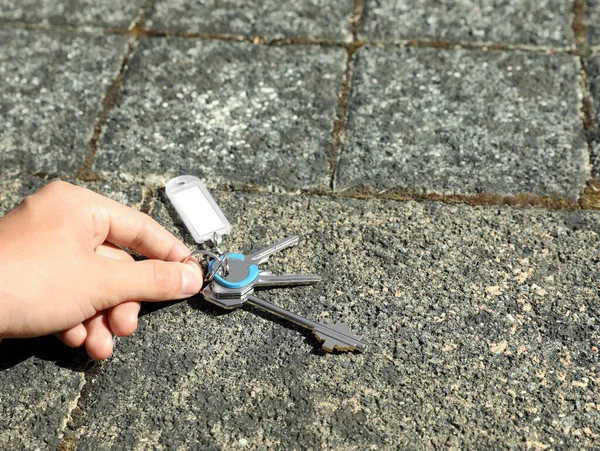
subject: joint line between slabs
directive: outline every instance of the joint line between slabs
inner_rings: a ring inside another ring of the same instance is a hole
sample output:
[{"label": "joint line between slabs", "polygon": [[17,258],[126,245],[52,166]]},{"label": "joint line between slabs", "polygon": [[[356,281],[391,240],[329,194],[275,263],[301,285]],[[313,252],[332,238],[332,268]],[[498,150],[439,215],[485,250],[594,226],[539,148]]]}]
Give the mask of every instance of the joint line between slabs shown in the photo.
[{"label": "joint line between slabs", "polygon": [[[244,194],[266,194],[285,197],[322,197],[332,199],[385,200],[401,202],[412,201],[419,202],[438,202],[449,205],[467,205],[473,207],[487,207],[491,206],[506,207],[541,208],[551,211],[571,210],[600,210],[600,180],[590,179],[582,201],[571,201],[567,199],[528,193],[519,193],[508,195],[491,193],[475,194],[441,194],[433,192],[425,193],[410,191],[403,188],[392,188],[384,190],[378,190],[372,187],[354,187],[334,192],[327,187],[308,189],[273,189],[255,185],[239,183],[234,185],[230,184],[208,184],[208,190]],[[133,182],[141,187],[143,200],[138,204],[140,210],[147,213],[152,211],[157,198],[157,191],[164,188],[164,184],[149,184],[142,180]],[[47,180],[54,177],[73,183],[83,181],[72,177],[63,177],[51,174],[22,172],[18,176],[28,176]],[[132,185],[121,181],[116,181],[113,186],[119,187]]]},{"label": "joint line between slabs", "polygon": [[89,142],[89,151],[76,174],[74,178],[84,181],[91,181],[98,180],[100,177],[92,172],[92,167],[96,159],[98,142],[107,124],[110,112],[114,107],[120,98],[121,92],[129,66],[135,52],[140,35],[137,30],[143,27],[147,19],[154,4],[154,0],[148,0],[140,9],[138,16],[133,20],[129,27],[129,42],[126,50],[121,59],[121,63],[118,72],[109,85],[102,100],[100,110],[95,120],[92,135]]},{"label": "joint line between slabs", "polygon": [[[595,119],[595,111],[593,97],[591,93],[589,80],[587,76],[587,57],[591,55],[593,51],[589,45],[587,27],[585,23],[587,4],[585,0],[573,0],[573,5],[572,9],[573,15],[572,28],[575,39],[580,67],[579,79],[582,98],[580,111],[584,135],[586,141],[590,174],[594,173],[594,162],[596,159],[596,154],[594,142],[598,134],[598,125]],[[590,208],[597,209],[600,205],[600,193],[598,193],[598,183],[592,177],[583,189],[579,199],[579,203],[582,208]]]},{"label": "joint line between slabs", "polygon": [[89,150],[74,178],[84,181],[93,181],[98,180],[98,176],[93,173],[92,169],[97,153],[97,145],[107,123],[110,112],[120,98],[121,90],[130,61],[136,48],[137,41],[137,37],[131,37],[125,53],[122,57],[120,66],[118,72],[109,85],[101,101],[100,110],[95,120],[92,135],[89,142]]},{"label": "joint line between slabs", "polygon": [[[418,39],[408,39],[396,41],[382,41],[360,40],[347,42],[324,39],[304,37],[276,38],[261,36],[253,36],[169,31],[144,28],[142,24],[128,29],[106,27],[84,26],[80,27],[52,25],[34,23],[12,22],[0,21],[0,27],[27,30],[54,31],[67,31],[83,34],[110,34],[129,35],[137,38],[144,37],[157,39],[162,38],[174,38],[212,40],[227,42],[241,42],[252,43],[256,45],[281,46],[300,46],[307,45],[350,48],[358,46],[371,46],[396,48],[413,47],[437,48],[441,50],[456,49],[479,51],[512,51],[551,55],[578,55],[577,49],[566,47],[543,47],[487,42],[450,41]],[[600,52],[600,46],[591,47],[591,52]]]},{"label": "joint line between slabs", "polygon": [[358,35],[363,15],[366,0],[354,0],[353,7],[350,18],[350,23],[353,39],[351,44],[346,46],[347,55],[345,68],[338,96],[338,101],[336,109],[336,116],[333,124],[333,128],[329,146],[327,153],[330,165],[329,172],[329,189],[334,192],[338,167],[342,151],[342,142],[345,132],[349,116],[350,108],[350,101],[354,60],[354,56],[362,44],[358,39]]}]

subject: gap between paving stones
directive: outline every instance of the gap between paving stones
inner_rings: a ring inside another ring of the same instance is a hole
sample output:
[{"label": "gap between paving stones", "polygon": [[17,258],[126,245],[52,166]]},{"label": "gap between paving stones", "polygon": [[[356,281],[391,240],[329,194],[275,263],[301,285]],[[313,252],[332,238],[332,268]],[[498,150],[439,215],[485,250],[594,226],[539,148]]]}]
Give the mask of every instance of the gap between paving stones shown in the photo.
[{"label": "gap between paving stones", "polygon": [[357,42],[359,41],[358,37],[360,28],[362,22],[364,10],[366,0],[355,0],[350,19],[351,29],[352,34],[353,38],[353,42]]},{"label": "gap between paving stones", "polygon": [[338,95],[338,104],[336,110],[336,117],[334,121],[332,134],[329,147],[327,154],[330,166],[329,173],[329,187],[331,191],[335,190],[336,173],[341,156],[341,145],[347,123],[350,107],[350,99],[353,69],[354,56],[360,45],[347,47],[347,56],[345,72],[344,72],[340,91]]},{"label": "gap between paving stones", "polygon": [[91,172],[91,168],[96,156],[97,150],[97,144],[103,130],[106,125],[108,119],[109,113],[119,99],[121,89],[128,66],[137,46],[137,38],[131,37],[129,43],[128,48],[125,54],[122,58],[120,68],[118,74],[114,77],[105,94],[101,102],[101,106],[100,111],[95,121],[92,136],[89,143],[90,149],[76,175],[76,178],[85,181],[92,181],[98,178]]},{"label": "gap between paving stones", "polygon": [[89,145],[90,149],[77,173],[76,178],[86,181],[92,181],[98,179],[91,170],[97,151],[97,143],[108,121],[109,113],[117,102],[120,96],[121,90],[128,67],[137,46],[139,36],[136,30],[144,25],[147,20],[154,2],[153,0],[149,0],[140,8],[140,14],[134,19],[129,28],[129,34],[130,38],[128,47],[122,58],[119,71],[110,84],[101,103],[101,108],[99,113],[96,118],[92,135]]},{"label": "gap between paving stones", "polygon": [[[588,63],[587,58],[590,54],[589,42],[587,28],[585,24],[585,20],[587,5],[586,0],[574,0],[573,5],[573,16],[572,27],[574,34],[581,67],[580,73],[581,87],[583,94],[581,111],[585,137],[588,149],[590,169],[590,173],[593,174],[594,170],[593,166],[596,159],[594,141],[598,133],[598,125],[595,120],[595,110],[590,87],[590,82],[587,76],[588,69]],[[581,202],[584,209],[588,204],[594,208],[598,208],[600,204],[600,183],[592,177],[592,180],[588,181],[588,185],[583,194]]]},{"label": "gap between paving stones", "polygon": [[[304,37],[276,38],[265,36],[256,36],[221,34],[188,32],[177,32],[166,30],[150,29],[139,26],[128,29],[92,27],[80,27],[25,23],[21,22],[8,22],[0,20],[0,27],[8,28],[38,30],[44,31],[59,30],[82,34],[114,34],[135,36],[137,38],[179,38],[244,42],[260,45],[290,46],[297,45],[308,45],[332,47],[349,47],[369,45],[381,47],[421,47],[445,49],[454,48],[462,48],[467,50],[490,51],[519,51],[535,53],[566,55],[577,54],[577,49],[565,47],[545,47],[498,43],[493,42],[410,39],[391,41],[357,40],[349,43],[340,41]],[[600,46],[595,46],[591,48],[593,52],[600,52]]]},{"label": "gap between paving stones", "polygon": [[329,179],[330,177],[329,187],[331,191],[335,191],[335,184],[337,168],[341,157],[342,141],[345,131],[348,119],[350,107],[351,83],[352,85],[354,55],[362,45],[358,39],[358,35],[363,16],[365,0],[355,0],[350,20],[353,41],[350,45],[346,47],[347,53],[346,67],[343,76],[341,88],[338,97],[338,104],[336,110],[336,118],[334,121],[332,135],[329,148],[327,153],[330,164]]},{"label": "gap between paving stones", "polygon": [[[531,208],[543,208],[549,210],[600,210],[600,180],[591,179],[577,203],[566,199],[527,193],[508,195],[492,193],[470,194],[441,194],[433,192],[426,193],[407,190],[403,188],[392,188],[379,191],[371,187],[358,186],[339,191],[333,191],[329,189],[292,190],[284,190],[278,187],[269,187],[238,183],[231,185],[226,185],[206,183],[208,190],[246,194],[266,194],[284,196],[326,197],[335,199],[390,200],[400,202],[414,201],[421,202],[439,202],[445,204],[464,204],[472,207],[485,206],[497,206]],[[95,181],[110,181],[100,176],[94,176],[93,180],[85,180],[74,177],[60,177],[54,174],[39,172],[34,174],[26,173],[19,174],[39,178],[49,182],[58,179],[71,183]],[[158,190],[164,189],[165,183],[154,184],[145,182],[138,182],[144,189],[146,193],[153,193],[146,203],[151,211]],[[124,181],[117,181],[119,185]]]},{"label": "gap between paving stones", "polygon": [[60,432],[63,436],[57,447],[57,451],[69,451],[77,449],[76,430],[85,423],[85,417],[84,413],[86,406],[94,402],[94,395],[92,391],[92,381],[101,374],[103,363],[99,362],[92,362],[90,366],[84,371],[83,376],[84,382],[82,385],[78,396],[66,418],[67,420],[64,426]]}]

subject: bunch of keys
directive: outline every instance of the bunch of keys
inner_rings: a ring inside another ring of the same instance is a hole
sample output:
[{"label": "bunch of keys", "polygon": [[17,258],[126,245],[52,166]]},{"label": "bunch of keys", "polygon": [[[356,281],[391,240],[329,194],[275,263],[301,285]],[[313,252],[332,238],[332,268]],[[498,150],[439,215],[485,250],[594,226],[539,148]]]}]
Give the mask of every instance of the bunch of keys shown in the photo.
[{"label": "bunch of keys", "polygon": [[228,310],[238,308],[245,304],[250,304],[312,331],[318,340],[322,342],[322,349],[328,352],[336,351],[364,351],[365,345],[356,334],[351,331],[348,325],[341,323],[329,325],[307,319],[270,303],[254,295],[255,288],[265,288],[314,284],[322,280],[320,276],[291,274],[277,275],[259,269],[259,265],[267,262],[270,256],[286,248],[298,245],[299,240],[297,236],[288,237],[265,248],[247,255],[222,252],[219,247],[223,236],[229,234],[231,229],[230,224],[202,182],[196,177],[185,175],[173,179],[166,185],[166,194],[196,242],[200,244],[210,242],[214,251],[198,250],[189,256],[202,255],[208,257],[206,282],[202,294],[206,300]]}]

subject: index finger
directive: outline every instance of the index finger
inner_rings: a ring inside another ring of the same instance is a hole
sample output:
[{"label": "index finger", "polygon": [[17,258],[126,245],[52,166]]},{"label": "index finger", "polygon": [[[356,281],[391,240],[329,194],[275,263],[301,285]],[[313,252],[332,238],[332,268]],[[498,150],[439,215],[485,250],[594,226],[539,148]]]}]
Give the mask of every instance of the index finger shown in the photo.
[{"label": "index finger", "polygon": [[150,216],[87,189],[88,203],[95,225],[94,249],[106,241],[129,248],[149,258],[167,261],[181,261],[191,253],[188,247],[154,220]]}]

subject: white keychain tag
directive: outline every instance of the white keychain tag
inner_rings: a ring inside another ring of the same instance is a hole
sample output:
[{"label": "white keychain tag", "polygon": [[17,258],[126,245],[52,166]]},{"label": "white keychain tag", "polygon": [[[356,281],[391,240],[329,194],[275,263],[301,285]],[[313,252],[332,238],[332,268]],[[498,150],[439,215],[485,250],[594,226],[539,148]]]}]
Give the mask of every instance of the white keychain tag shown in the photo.
[{"label": "white keychain tag", "polygon": [[203,183],[196,176],[184,175],[171,179],[166,186],[166,194],[196,242],[200,244],[210,240],[215,247],[220,244],[223,235],[229,234],[231,229],[230,224]]}]

